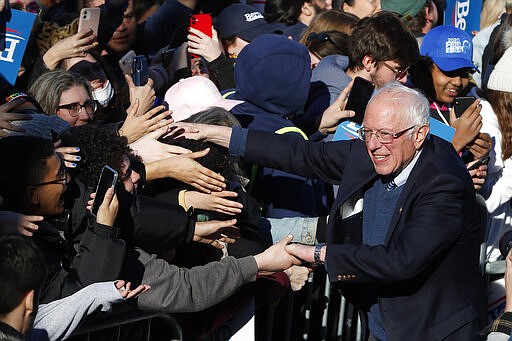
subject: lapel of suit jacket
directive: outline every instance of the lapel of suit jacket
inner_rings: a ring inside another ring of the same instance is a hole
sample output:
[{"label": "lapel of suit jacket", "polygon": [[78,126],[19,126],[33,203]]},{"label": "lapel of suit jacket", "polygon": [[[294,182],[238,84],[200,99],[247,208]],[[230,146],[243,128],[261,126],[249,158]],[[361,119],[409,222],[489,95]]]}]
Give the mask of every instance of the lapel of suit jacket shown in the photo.
[{"label": "lapel of suit jacket", "polygon": [[377,177],[373,164],[370,159],[364,143],[361,140],[361,143],[354,144],[354,151],[350,153],[347,161],[347,165],[344,170],[335,202],[333,204],[334,211],[330,212],[339,214],[339,209],[346,200],[365,187],[372,180]]},{"label": "lapel of suit jacket", "polygon": [[398,200],[393,215],[386,237],[384,245],[388,245],[391,238],[396,229],[398,222],[401,217],[404,206],[407,204],[408,199],[410,199],[412,193],[418,180],[420,181],[422,180],[418,175],[422,170],[424,168],[425,164],[430,157],[434,150],[433,145],[432,138],[429,138],[424,144],[421,154],[418,159],[411,172],[406,182]]}]

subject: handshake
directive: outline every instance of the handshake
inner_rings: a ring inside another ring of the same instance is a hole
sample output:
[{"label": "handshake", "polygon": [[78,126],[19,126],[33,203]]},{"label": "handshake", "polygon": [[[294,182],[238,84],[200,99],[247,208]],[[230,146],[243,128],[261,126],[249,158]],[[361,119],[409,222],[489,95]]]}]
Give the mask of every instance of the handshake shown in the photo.
[{"label": "handshake", "polygon": [[314,246],[298,244],[289,244],[292,240],[294,236],[288,235],[280,241],[254,257],[258,266],[258,270],[261,272],[272,272],[281,271],[289,268],[294,265],[300,265],[304,263],[312,264],[316,263],[323,262],[325,258],[326,246],[321,244]]}]

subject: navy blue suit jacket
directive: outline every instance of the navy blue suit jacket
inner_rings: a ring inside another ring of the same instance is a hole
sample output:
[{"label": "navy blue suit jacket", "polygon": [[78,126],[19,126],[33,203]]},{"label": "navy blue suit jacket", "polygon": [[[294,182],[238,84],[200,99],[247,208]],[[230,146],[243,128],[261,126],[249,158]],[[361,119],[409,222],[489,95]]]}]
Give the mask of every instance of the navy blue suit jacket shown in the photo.
[{"label": "navy blue suit jacket", "polygon": [[484,281],[479,269],[479,245],[482,238],[481,230],[484,225],[476,201],[472,182],[467,170],[450,143],[433,136],[426,140],[421,153],[400,195],[384,245],[368,246],[361,244],[362,218],[361,205],[364,192],[378,178],[363,142],[358,140],[321,143],[303,141],[293,136],[282,136],[249,130],[245,157],[247,161],[256,163],[309,177],[316,177],[332,184],[339,184],[340,188],[330,213],[327,229],[327,244],[326,265],[331,283],[340,284],[346,297],[364,313],[370,303],[365,301],[365,284],[377,284],[379,308],[389,340],[478,340],[478,330],[485,324]]}]

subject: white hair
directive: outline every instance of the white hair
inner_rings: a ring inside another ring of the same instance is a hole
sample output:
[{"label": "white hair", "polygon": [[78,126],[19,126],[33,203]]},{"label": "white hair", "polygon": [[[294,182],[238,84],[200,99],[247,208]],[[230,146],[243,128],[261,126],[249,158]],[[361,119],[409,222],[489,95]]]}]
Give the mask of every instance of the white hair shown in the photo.
[{"label": "white hair", "polygon": [[430,114],[429,103],[425,96],[416,90],[410,88],[398,82],[390,82],[385,85],[373,95],[368,104],[381,97],[387,98],[399,103],[399,107],[404,109],[401,113],[404,117],[405,120],[411,124],[418,125],[429,125]]}]

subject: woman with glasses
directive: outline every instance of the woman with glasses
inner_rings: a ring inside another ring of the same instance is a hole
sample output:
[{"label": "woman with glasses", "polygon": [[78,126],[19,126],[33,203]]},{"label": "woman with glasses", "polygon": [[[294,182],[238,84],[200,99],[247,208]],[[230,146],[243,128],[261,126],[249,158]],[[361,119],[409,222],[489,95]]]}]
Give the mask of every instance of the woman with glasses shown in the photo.
[{"label": "woman with glasses", "polygon": [[56,115],[73,126],[79,126],[87,124],[93,121],[95,113],[98,107],[98,103],[92,99],[92,92],[88,81],[84,78],[76,74],[60,70],[57,70],[44,74],[36,80],[30,88],[29,92],[41,106],[44,112],[49,115]]}]

